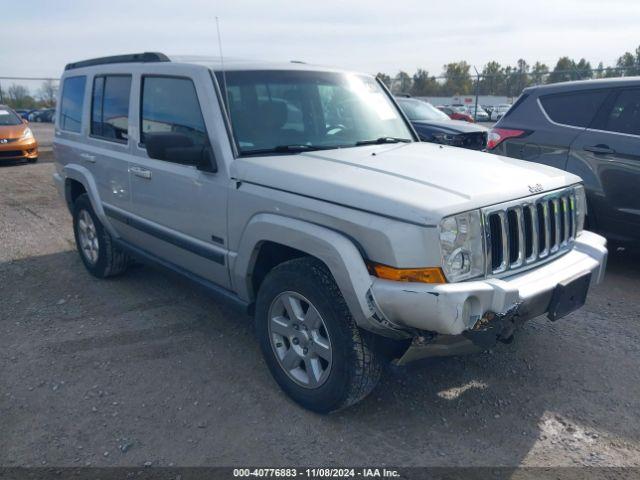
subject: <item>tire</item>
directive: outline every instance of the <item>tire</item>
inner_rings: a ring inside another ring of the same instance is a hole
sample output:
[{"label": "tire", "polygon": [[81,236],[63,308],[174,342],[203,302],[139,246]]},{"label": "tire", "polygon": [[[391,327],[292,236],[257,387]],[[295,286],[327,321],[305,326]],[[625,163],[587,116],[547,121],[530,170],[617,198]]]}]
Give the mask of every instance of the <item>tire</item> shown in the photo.
[{"label": "tire", "polygon": [[[288,261],[274,268],[265,278],[258,292],[255,317],[258,340],[267,365],[277,383],[291,398],[302,406],[314,412],[326,413],[347,407],[366,397],[379,382],[381,371],[381,364],[373,348],[374,340],[373,335],[358,328],[353,319],[341,293],[326,266],[316,259],[306,257]],[[302,308],[286,310],[284,303],[291,298],[300,302]],[[305,315],[298,315],[296,322],[291,322],[289,311],[294,310]],[[301,350],[305,355],[301,356],[298,365],[292,353]],[[285,370],[284,363],[298,366]],[[290,330],[298,324],[298,330]],[[289,358],[294,358],[293,362],[287,363]],[[295,335],[287,337],[281,333]],[[311,316],[312,308],[316,311]],[[315,315],[319,313],[320,321]]]},{"label": "tire", "polygon": [[37,163],[39,159],[40,158],[37,157],[29,159],[28,158],[27,162],[33,164],[33,163]]},{"label": "tire", "polygon": [[[129,263],[129,257],[122,251],[116,247],[111,236],[103,226],[93,210],[91,203],[87,194],[82,194],[75,200],[73,208],[73,226],[75,239],[79,254],[87,270],[94,276],[100,278],[105,278],[121,274],[126,270]],[[82,234],[83,230],[91,233]],[[90,245],[86,242],[90,241]]]}]

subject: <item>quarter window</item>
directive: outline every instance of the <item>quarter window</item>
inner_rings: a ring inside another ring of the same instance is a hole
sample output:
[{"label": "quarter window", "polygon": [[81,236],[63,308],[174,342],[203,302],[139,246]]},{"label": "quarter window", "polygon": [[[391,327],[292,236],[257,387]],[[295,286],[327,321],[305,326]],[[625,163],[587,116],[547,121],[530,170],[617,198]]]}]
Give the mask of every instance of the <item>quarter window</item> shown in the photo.
[{"label": "quarter window", "polygon": [[93,89],[91,121],[91,134],[98,137],[126,143],[128,139],[128,127],[129,105],[131,82],[131,76],[117,75],[99,76],[94,78]]},{"label": "quarter window", "polygon": [[77,76],[64,79],[59,121],[61,130],[64,130],[78,133],[81,131],[83,106],[86,78],[85,76]]},{"label": "quarter window", "polygon": [[608,112],[603,129],[609,131],[636,135],[640,135],[640,89],[631,89],[620,92],[615,101],[611,110]]},{"label": "quarter window", "polygon": [[190,138],[194,146],[205,146],[209,144],[201,109],[193,82],[189,79],[166,77],[143,77],[142,95],[141,140],[144,144],[146,134],[174,132],[180,133]]},{"label": "quarter window", "polygon": [[556,94],[548,95],[540,97],[541,104],[549,117],[556,123],[580,127],[588,127],[609,92],[608,90],[592,90],[583,92]]}]

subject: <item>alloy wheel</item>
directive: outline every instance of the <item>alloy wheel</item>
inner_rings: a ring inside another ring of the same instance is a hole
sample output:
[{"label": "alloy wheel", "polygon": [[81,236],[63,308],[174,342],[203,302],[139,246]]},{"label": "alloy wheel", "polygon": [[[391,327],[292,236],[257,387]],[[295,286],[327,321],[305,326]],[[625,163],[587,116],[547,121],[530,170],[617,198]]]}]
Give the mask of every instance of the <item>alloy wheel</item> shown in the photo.
[{"label": "alloy wheel", "polygon": [[332,346],[326,325],[319,312],[310,301],[298,293],[289,290],[280,294],[273,300],[268,313],[270,343],[280,366],[290,378],[300,385],[306,388],[318,388],[327,380],[332,366]]}]

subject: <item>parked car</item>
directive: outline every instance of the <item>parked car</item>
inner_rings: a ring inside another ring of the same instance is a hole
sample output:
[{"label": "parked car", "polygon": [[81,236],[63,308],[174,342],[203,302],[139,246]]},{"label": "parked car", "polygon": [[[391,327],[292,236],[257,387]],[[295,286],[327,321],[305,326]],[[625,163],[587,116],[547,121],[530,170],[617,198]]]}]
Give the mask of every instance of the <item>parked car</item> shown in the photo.
[{"label": "parked car", "polygon": [[475,105],[470,105],[468,108],[468,112],[476,122],[489,122],[490,118],[489,114],[484,110],[484,108],[479,105],[477,106],[477,110]]},{"label": "parked car", "polygon": [[20,117],[28,120],[28,116],[29,110],[21,109],[15,109],[14,112]]},{"label": "parked car", "polygon": [[[306,65],[233,62],[192,63],[155,52],[81,61],[67,65],[61,80],[61,104],[54,140],[55,164],[54,179],[73,216],[73,228],[81,260],[90,273],[100,278],[123,274],[133,256],[181,273],[255,317],[256,333],[268,368],[282,389],[303,406],[320,413],[343,408],[365,397],[379,381],[382,363],[394,357],[401,364],[421,357],[484,350],[500,340],[509,341],[522,321],[546,313],[553,321],[582,306],[590,286],[602,280],[607,252],[604,238],[583,229],[584,193],[578,176],[546,166],[538,166],[474,151],[421,142],[381,82],[369,75]],[[550,213],[540,229],[537,214],[539,208]]]},{"label": "parked car", "polygon": [[556,167],[581,176],[584,181],[589,209],[588,221],[591,228],[603,233],[611,239],[626,242],[640,240],[640,196],[637,191],[640,186],[640,77],[561,83],[545,86],[527,88],[511,110],[496,124],[490,135],[489,148],[496,153]]},{"label": "parked car", "polygon": [[446,114],[451,119],[456,120],[460,120],[472,123],[474,122],[473,118],[465,109],[460,107],[446,106],[438,106],[437,108]]},{"label": "parked car", "polygon": [[51,108],[43,109],[37,110],[30,112],[28,118],[30,122],[38,122],[36,123],[45,122],[50,123],[53,121],[55,113],[55,109]]},{"label": "parked car", "polygon": [[490,116],[490,120],[493,121],[497,121],[501,119],[507,111],[511,108],[511,104],[498,104],[492,111]]},{"label": "parked car", "polygon": [[482,126],[450,119],[446,114],[427,102],[410,98],[396,98],[397,102],[409,119],[422,141],[478,150],[483,150],[486,146],[488,130]]},{"label": "parked car", "polygon": [[31,130],[28,126],[28,122],[20,117],[14,110],[9,107],[4,105],[0,105],[0,161],[5,160],[25,160],[31,163],[37,162],[38,158],[38,145]]}]

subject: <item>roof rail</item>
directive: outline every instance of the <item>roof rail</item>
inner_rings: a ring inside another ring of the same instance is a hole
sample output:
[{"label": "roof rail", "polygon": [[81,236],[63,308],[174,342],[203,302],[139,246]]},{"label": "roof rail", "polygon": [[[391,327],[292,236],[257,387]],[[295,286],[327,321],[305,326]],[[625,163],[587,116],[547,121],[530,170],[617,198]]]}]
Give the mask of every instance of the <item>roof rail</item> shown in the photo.
[{"label": "roof rail", "polygon": [[157,52],[143,52],[145,53],[128,54],[118,55],[91,59],[70,63],[65,66],[65,70],[69,70],[91,66],[100,65],[120,63],[127,63],[142,62],[146,63],[151,62],[170,62],[170,60],[165,54]]}]

